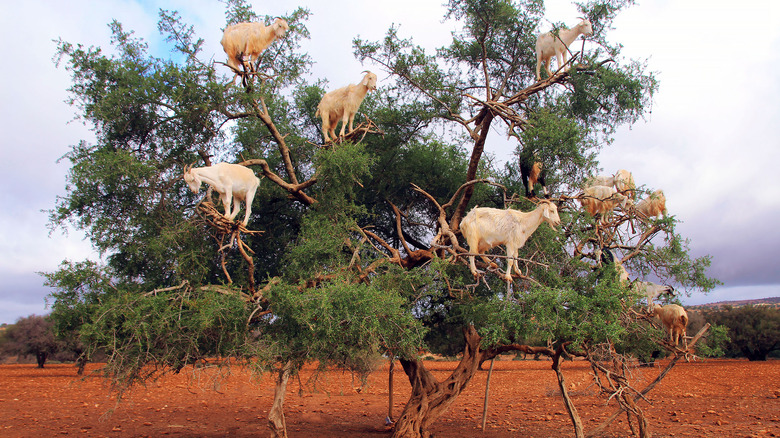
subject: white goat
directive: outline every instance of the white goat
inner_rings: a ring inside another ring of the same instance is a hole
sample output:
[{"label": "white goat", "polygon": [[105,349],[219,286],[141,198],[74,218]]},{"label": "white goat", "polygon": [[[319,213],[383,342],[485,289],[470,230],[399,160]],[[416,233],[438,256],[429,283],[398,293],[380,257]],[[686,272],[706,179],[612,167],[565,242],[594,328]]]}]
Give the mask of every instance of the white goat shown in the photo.
[{"label": "white goat", "polygon": [[625,209],[628,202],[627,197],[617,191],[614,187],[602,186],[589,186],[584,189],[580,196],[579,201],[588,214],[595,217],[598,213],[602,215],[602,219],[611,214],[615,207],[619,205]]},{"label": "white goat", "polygon": [[664,215],[666,212],[666,199],[662,190],[657,190],[645,198],[638,202],[635,206],[636,212],[647,218],[654,217],[658,217]]},{"label": "white goat", "polygon": [[256,61],[260,54],[269,47],[275,39],[283,37],[289,28],[288,24],[284,19],[276,18],[274,22],[268,26],[258,22],[244,22],[231,25],[226,27],[221,43],[225,52],[228,56],[228,60],[227,64],[238,73],[234,76],[233,83],[240,72],[240,66],[245,62],[249,62],[251,67],[251,62]]},{"label": "white goat", "polygon": [[[506,210],[486,207],[475,207],[464,217],[460,225],[461,232],[465,238],[471,252],[479,254],[486,263],[491,263],[484,253],[490,249],[499,245],[506,245],[507,263],[505,278],[508,282],[512,281],[512,269],[521,275],[516,259],[519,250],[542,222],[547,222],[553,230],[560,222],[556,204],[545,200],[540,202],[534,211],[524,212],[510,209]],[[473,276],[478,277],[475,261],[475,256],[469,256],[469,265]]]},{"label": "white goat", "polygon": [[[224,216],[232,221],[240,209],[240,201],[245,201],[246,205],[245,217],[242,223],[246,226],[251,212],[251,205],[260,181],[252,170],[242,165],[227,163],[219,163],[208,167],[193,168],[189,166],[185,167],[184,174],[184,179],[193,193],[198,193],[202,182],[209,184],[219,194],[225,210]],[[231,198],[233,203],[233,208],[231,211]]]},{"label": "white goat", "polygon": [[536,46],[536,56],[537,60],[536,73],[536,79],[540,80],[540,68],[543,63],[549,76],[553,75],[549,67],[550,61],[553,56],[557,58],[558,70],[565,66],[568,58],[568,46],[581,34],[587,36],[594,34],[590,20],[585,19],[581,19],[581,21],[571,29],[561,28],[558,32],[558,37],[554,36],[551,32],[542,33],[537,37]]},{"label": "white goat", "polygon": [[585,187],[596,186],[614,186],[617,191],[634,199],[636,196],[636,187],[632,173],[624,169],[620,169],[613,175],[606,175],[592,176],[587,179],[585,183]]},{"label": "white goat", "polygon": [[350,84],[344,87],[326,93],[319,104],[315,116],[322,117],[322,131],[324,136],[325,142],[336,139],[335,128],[340,120],[342,124],[339,136],[344,136],[347,123],[349,124],[349,132],[353,131],[353,126],[354,118],[366,94],[370,90],[375,90],[377,82],[377,75],[369,71],[365,71],[366,74],[358,85]]},{"label": "white goat", "polygon": [[685,338],[687,325],[689,320],[687,313],[683,307],[675,304],[670,304],[662,306],[655,304],[652,309],[652,314],[660,319],[661,322],[669,334],[670,340],[675,346],[679,345],[679,340],[683,341],[685,348],[687,348],[687,342]]},{"label": "white goat", "polygon": [[675,293],[673,286],[654,284],[656,283],[642,281],[633,282],[633,289],[639,294],[647,298],[648,309],[651,310],[655,304],[653,300],[663,294],[666,294],[673,297]]}]

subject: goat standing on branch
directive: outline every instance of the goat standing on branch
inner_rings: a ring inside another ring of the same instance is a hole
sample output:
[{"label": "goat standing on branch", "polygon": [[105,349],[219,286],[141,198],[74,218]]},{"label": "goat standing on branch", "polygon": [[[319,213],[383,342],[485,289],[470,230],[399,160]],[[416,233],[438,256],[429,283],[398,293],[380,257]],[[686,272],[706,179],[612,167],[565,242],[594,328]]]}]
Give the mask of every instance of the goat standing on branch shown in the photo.
[{"label": "goat standing on branch", "polygon": [[595,216],[600,215],[603,222],[613,211],[618,205],[625,209],[629,202],[628,198],[617,191],[614,187],[602,186],[590,186],[585,188],[579,196],[579,201],[586,212],[591,216]]},{"label": "goat standing on branch", "polygon": [[592,176],[587,179],[585,183],[585,187],[602,186],[613,187],[620,193],[633,199],[636,199],[636,185],[632,173],[624,169],[620,169],[613,175],[604,175]]},{"label": "goat standing on branch", "polygon": [[[260,180],[251,169],[241,165],[228,163],[220,163],[207,167],[193,168],[189,166],[185,167],[184,174],[184,179],[193,193],[198,193],[202,182],[209,184],[219,194],[225,210],[224,216],[232,221],[237,215],[240,209],[240,201],[245,201],[246,205],[245,217],[242,223],[246,227],[251,211],[251,207],[256,191],[260,184]],[[233,204],[233,208],[231,211],[231,199]]]},{"label": "goat standing on branch", "polygon": [[[483,252],[499,245],[506,244],[507,262],[505,277],[508,283],[512,281],[512,268],[519,275],[521,275],[516,259],[518,252],[542,222],[547,222],[553,230],[561,221],[555,204],[548,200],[540,201],[536,209],[530,212],[523,212],[511,209],[505,210],[486,207],[475,207],[466,215],[460,225],[460,229],[467,242],[470,251],[479,254],[485,263],[492,264]],[[469,262],[470,270],[474,276],[479,277],[475,264],[475,256],[469,255]]]},{"label": "goat standing on branch", "polygon": [[536,48],[536,56],[537,60],[536,73],[536,77],[537,81],[541,79],[540,74],[541,65],[544,65],[549,77],[554,76],[548,67],[552,57],[555,56],[558,64],[558,69],[565,68],[568,57],[568,46],[581,34],[587,36],[594,34],[590,20],[585,19],[581,19],[581,21],[571,29],[563,28],[560,29],[557,36],[550,32],[543,33],[537,37]]},{"label": "goat standing on branch", "polygon": [[365,71],[366,74],[358,85],[352,84],[326,93],[319,104],[315,116],[322,117],[322,130],[324,137],[325,143],[336,139],[335,130],[337,124],[340,120],[342,124],[339,136],[344,136],[347,123],[349,124],[349,132],[354,131],[353,126],[354,118],[368,91],[376,89],[377,79],[377,75],[369,71]]},{"label": "goat standing on branch", "polygon": [[638,214],[645,218],[655,217],[659,217],[666,214],[666,199],[663,190],[657,190],[654,192],[646,197],[648,198],[643,199],[635,205],[635,209]]},{"label": "goat standing on branch", "polygon": [[687,345],[685,338],[686,330],[689,320],[687,313],[682,306],[674,304],[670,304],[662,306],[655,304],[652,308],[652,315],[658,317],[669,335],[671,343],[677,346],[682,339],[686,349]]},{"label": "goat standing on branch", "polygon": [[633,283],[633,288],[637,293],[646,298],[649,312],[650,310],[651,312],[656,304],[653,300],[665,294],[671,297],[675,297],[675,291],[673,287],[668,285],[664,285],[643,281],[640,281]]},{"label": "goat standing on branch", "polygon": [[540,161],[536,158],[535,154],[521,152],[519,160],[519,164],[522,181],[524,185],[526,198],[532,198],[536,197],[535,186],[538,182],[541,186],[545,198],[549,198],[549,195],[545,180],[546,174],[546,170]]},{"label": "goat standing on branch", "polygon": [[258,22],[244,22],[231,25],[225,29],[221,43],[225,52],[228,56],[227,65],[237,72],[233,79],[233,84],[241,72],[240,65],[245,65],[246,71],[255,71],[252,62],[256,61],[261,53],[268,48],[275,39],[283,37],[289,28],[288,23],[280,18],[276,18],[274,22],[268,26]]}]

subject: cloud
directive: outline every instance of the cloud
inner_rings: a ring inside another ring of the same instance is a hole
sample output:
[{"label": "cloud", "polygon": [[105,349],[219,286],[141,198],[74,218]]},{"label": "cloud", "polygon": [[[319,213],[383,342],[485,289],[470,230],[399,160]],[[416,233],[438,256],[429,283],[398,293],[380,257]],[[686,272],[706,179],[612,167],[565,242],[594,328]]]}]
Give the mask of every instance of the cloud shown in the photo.
[{"label": "cloud", "polygon": [[42,286],[42,278],[35,273],[20,274],[12,272],[8,272],[4,269],[0,269],[0,275],[4,279],[0,286],[0,323],[14,323],[19,317],[25,317],[34,314],[41,315],[49,312],[45,299],[50,292],[49,288]]}]

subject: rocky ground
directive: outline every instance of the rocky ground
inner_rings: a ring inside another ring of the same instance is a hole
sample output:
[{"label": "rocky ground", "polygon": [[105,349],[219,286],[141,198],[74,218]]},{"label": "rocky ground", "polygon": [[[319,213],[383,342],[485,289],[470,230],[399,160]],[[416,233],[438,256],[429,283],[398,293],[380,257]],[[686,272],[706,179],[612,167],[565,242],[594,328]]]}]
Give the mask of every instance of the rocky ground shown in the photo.
[{"label": "rocky ground", "polygon": [[[84,437],[190,437],[267,436],[266,419],[273,395],[272,376],[254,378],[249,372],[235,367],[225,376],[213,370],[184,371],[132,390],[119,405],[102,379],[93,375],[80,380],[71,364],[55,364],[39,370],[33,365],[0,365],[0,437],[42,437],[69,435]],[[710,360],[704,362],[678,363],[668,376],[648,395],[648,401],[639,405],[647,413],[653,437],[761,437],[780,436],[780,361]],[[480,430],[487,371],[480,371],[446,414],[437,421],[433,431],[434,437],[573,437],[573,428],[563,406],[549,361],[503,361],[496,361],[491,382],[486,431]],[[378,437],[391,435],[384,421],[388,413],[388,365],[370,375],[364,387],[357,376],[342,372],[317,372],[311,367],[290,381],[285,405],[289,437]],[[564,374],[587,431],[612,413],[614,406],[597,397],[585,361],[564,362]],[[400,367],[396,365],[393,414],[399,415],[411,389]],[[654,367],[635,368],[634,373],[638,388],[655,378],[665,361]],[[608,437],[631,436],[624,415],[599,436]],[[437,377],[444,377],[457,365],[453,362],[425,362]],[[95,371],[100,365],[91,364],[87,371]]]}]

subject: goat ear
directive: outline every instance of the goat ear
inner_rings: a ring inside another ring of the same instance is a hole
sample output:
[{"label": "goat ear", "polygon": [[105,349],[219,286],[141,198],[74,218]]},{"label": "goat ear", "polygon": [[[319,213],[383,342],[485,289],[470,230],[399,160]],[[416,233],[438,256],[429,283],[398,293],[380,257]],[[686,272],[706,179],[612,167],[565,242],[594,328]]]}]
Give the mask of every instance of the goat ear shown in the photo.
[{"label": "goat ear", "polygon": [[550,219],[550,207],[549,203],[545,203],[544,207],[543,208],[542,216],[546,219]]}]

